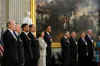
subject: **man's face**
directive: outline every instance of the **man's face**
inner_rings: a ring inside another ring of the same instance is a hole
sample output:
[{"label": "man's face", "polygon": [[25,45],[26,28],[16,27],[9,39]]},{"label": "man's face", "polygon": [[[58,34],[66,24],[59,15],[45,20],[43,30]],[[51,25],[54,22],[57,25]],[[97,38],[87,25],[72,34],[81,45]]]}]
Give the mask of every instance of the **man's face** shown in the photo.
[{"label": "man's face", "polygon": [[24,29],[25,29],[25,32],[28,32],[29,30],[29,25],[26,25]]},{"label": "man's face", "polygon": [[36,32],[36,27],[33,25],[31,29],[32,32]]},{"label": "man's face", "polygon": [[88,34],[92,36],[93,34],[92,30],[88,30]]},{"label": "man's face", "polygon": [[16,32],[20,33],[21,30],[20,25],[16,25]]},{"label": "man's face", "polygon": [[9,29],[15,30],[15,21],[11,21],[9,27],[11,28]]},{"label": "man's face", "polygon": [[98,40],[100,40],[100,36],[98,36]]},{"label": "man's face", "polygon": [[68,38],[70,38],[70,32],[68,35]]},{"label": "man's face", "polygon": [[72,37],[75,38],[76,38],[77,35],[76,32],[72,32]]},{"label": "man's face", "polygon": [[81,35],[82,38],[85,38],[86,35],[84,31]]},{"label": "man's face", "polygon": [[64,35],[68,38],[70,38],[70,33],[68,32]]},{"label": "man's face", "polygon": [[47,30],[49,31],[47,32],[51,32],[51,26],[48,26]]}]

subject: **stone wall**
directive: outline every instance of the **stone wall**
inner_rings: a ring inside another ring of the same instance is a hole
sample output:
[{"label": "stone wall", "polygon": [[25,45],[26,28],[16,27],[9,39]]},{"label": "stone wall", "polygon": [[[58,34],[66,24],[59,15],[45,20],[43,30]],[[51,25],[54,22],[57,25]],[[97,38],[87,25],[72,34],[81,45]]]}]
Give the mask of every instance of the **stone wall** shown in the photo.
[{"label": "stone wall", "polygon": [[6,29],[6,24],[9,19],[13,19],[17,22],[15,23],[21,24],[23,20],[23,19],[26,15],[27,11],[30,11],[30,0],[0,0],[0,33],[1,35],[1,31]]}]

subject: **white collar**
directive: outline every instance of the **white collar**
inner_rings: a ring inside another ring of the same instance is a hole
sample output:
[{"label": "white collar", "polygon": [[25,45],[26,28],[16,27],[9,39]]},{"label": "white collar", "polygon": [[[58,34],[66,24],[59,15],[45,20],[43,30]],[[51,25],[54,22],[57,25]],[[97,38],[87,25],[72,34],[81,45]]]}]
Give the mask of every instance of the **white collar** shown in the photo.
[{"label": "white collar", "polygon": [[13,32],[13,30],[9,29],[8,29],[12,34]]},{"label": "white collar", "polygon": [[31,32],[32,35],[34,35],[34,32]]},{"label": "white collar", "polygon": [[47,32],[48,35],[51,35],[49,34],[51,33]]},{"label": "white collar", "polygon": [[9,29],[8,29],[11,33],[13,37],[17,40],[16,36],[14,35],[13,30]]},{"label": "white collar", "polygon": [[19,33],[15,31],[15,32],[18,37]]},{"label": "white collar", "polygon": [[26,36],[27,34],[28,36],[28,32],[24,32]]},{"label": "white collar", "polygon": [[82,38],[82,40],[86,42],[85,38]]},{"label": "white collar", "polygon": [[68,37],[64,36],[65,39],[68,39],[66,38]]}]

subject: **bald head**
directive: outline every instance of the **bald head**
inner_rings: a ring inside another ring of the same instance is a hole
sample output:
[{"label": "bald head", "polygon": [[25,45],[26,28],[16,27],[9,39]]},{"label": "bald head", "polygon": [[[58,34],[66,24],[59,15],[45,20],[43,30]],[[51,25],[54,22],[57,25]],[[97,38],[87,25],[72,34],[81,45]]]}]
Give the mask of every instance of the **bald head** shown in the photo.
[{"label": "bald head", "polygon": [[88,31],[88,35],[92,35],[93,33],[92,29],[89,29]]},{"label": "bald head", "polygon": [[13,20],[9,20],[7,24],[7,28],[13,30],[15,30],[15,21]]},{"label": "bald head", "polygon": [[20,33],[21,29],[20,25],[18,24],[16,24],[16,30],[15,28],[16,32]]}]

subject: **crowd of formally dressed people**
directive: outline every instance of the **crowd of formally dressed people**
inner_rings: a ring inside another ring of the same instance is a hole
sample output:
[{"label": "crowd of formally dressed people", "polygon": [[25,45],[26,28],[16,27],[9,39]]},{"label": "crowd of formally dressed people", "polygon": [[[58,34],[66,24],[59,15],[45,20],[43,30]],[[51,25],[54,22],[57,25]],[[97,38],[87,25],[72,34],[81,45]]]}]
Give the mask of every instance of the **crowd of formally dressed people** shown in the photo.
[{"label": "crowd of formally dressed people", "polygon": [[[37,37],[34,33],[36,32],[36,28],[34,24],[23,24],[21,25],[17,24],[16,25],[14,20],[9,20],[7,23],[7,28],[2,35],[2,41],[4,45],[2,49],[2,47],[0,47],[0,53],[3,57],[4,55],[3,62],[2,66],[51,66],[52,64],[52,56],[51,45],[53,41],[51,33],[51,26],[49,25],[46,26],[45,29],[37,33]],[[87,32],[88,33],[82,32],[81,31],[80,36],[78,36],[76,32],[68,32],[68,31],[64,33],[64,35],[61,39],[61,46],[62,52],[61,50],[62,62],[61,60],[62,64],[61,66],[82,66],[93,65],[94,53],[93,54],[94,48],[93,32],[90,28]],[[76,38],[79,37],[79,39]],[[2,53],[3,51],[3,55]]]},{"label": "crowd of formally dressed people", "polygon": [[77,36],[76,32],[72,32],[71,34],[68,32],[67,31],[62,39],[61,38],[62,52],[63,62],[63,66],[79,66],[77,65],[82,66],[86,66],[95,65],[94,60],[93,62],[94,56],[94,52],[93,54],[94,49],[94,45],[93,36],[92,30],[88,30],[88,31],[87,35],[85,32],[81,32],[80,35],[80,37],[77,41]]},{"label": "crowd of formally dressed people", "polygon": [[2,64],[2,66],[48,66],[46,65],[50,66],[51,62],[50,64],[51,56],[51,48],[52,38],[49,32],[51,32],[51,26],[47,26],[45,29],[45,31],[41,31],[37,33],[39,34],[37,36],[35,35],[36,31],[36,28],[34,24],[26,24],[18,25],[20,24],[15,24],[15,21],[13,20],[9,20],[7,23],[7,30],[4,31],[2,35],[2,41],[4,45],[1,49],[0,47],[0,52],[3,47],[3,49],[1,53],[0,53],[3,57]]}]

